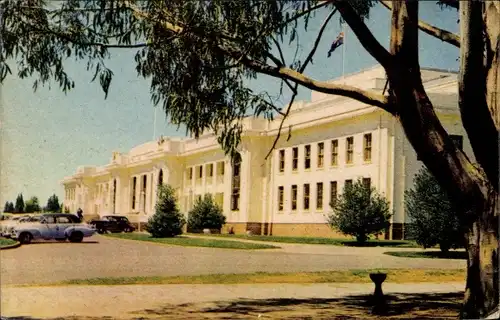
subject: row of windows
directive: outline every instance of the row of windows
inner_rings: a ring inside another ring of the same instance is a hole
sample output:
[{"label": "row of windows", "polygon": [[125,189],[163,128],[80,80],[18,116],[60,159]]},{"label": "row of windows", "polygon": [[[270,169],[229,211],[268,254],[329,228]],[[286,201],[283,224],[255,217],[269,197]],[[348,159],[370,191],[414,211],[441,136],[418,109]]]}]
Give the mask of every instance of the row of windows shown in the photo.
[{"label": "row of windows", "polygon": [[[206,166],[206,175],[209,177],[213,177],[214,171],[214,165],[215,164],[211,163],[209,164],[196,166],[196,167],[189,167],[188,170],[187,174],[188,180],[192,180],[193,178],[193,169],[195,168],[196,170],[196,178],[199,179],[203,178],[204,166]],[[217,167],[217,176],[224,176],[225,172],[225,165],[224,161],[221,161],[216,163]]]},{"label": "row of windows", "polygon": [[[372,134],[371,133],[363,135],[363,160],[366,162],[370,162],[372,153]],[[353,164],[354,158],[354,136],[346,137],[346,164]],[[338,156],[339,152],[338,147],[338,139],[330,140],[330,166],[338,166]],[[325,164],[325,143],[320,141],[317,145],[317,168],[323,168]],[[311,145],[309,144],[304,146],[304,169],[311,169]],[[299,163],[299,151],[298,147],[292,147],[292,170],[297,172]],[[285,150],[281,149],[279,152],[279,172],[285,172]]]},{"label": "row of windows", "polygon": [[[316,185],[316,202],[315,206],[316,210],[323,210],[324,200],[323,201],[324,190],[324,186],[323,182],[317,182]],[[302,209],[307,211],[311,208],[310,200],[311,190],[311,186],[308,182],[302,185],[303,190],[303,194]],[[297,211],[298,185],[291,185],[291,211]],[[330,181],[330,194],[329,203],[333,203],[336,201],[338,192],[338,185],[337,181]],[[284,186],[278,186],[278,211],[284,211]],[[363,183],[365,187],[370,188],[371,184],[371,178],[363,178]],[[347,187],[352,186],[353,180],[349,179],[344,181],[344,186]]]}]

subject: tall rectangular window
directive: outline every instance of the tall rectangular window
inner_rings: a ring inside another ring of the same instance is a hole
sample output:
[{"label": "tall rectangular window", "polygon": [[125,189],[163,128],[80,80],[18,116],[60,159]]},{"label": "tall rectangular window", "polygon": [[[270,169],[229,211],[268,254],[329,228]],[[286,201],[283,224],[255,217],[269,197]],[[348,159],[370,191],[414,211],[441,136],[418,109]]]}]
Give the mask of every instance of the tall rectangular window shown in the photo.
[{"label": "tall rectangular window", "polygon": [[132,194],[132,210],[136,209],[135,208],[136,198],[136,191],[137,181],[137,177],[133,177],[133,181]]},{"label": "tall rectangular window", "polygon": [[284,207],[284,188],[283,186],[279,186],[278,189],[278,211],[283,211]]},{"label": "tall rectangular window", "polygon": [[353,162],[354,141],[354,137],[348,137],[346,140],[346,163],[348,164],[352,164]]},{"label": "tall rectangular window", "polygon": [[291,188],[291,210],[294,211],[297,209],[297,185],[292,185]]},{"label": "tall rectangular window", "polygon": [[304,184],[303,187],[303,209],[305,210],[309,210],[310,204],[310,185],[308,184]]},{"label": "tall rectangular window", "polygon": [[213,165],[212,163],[210,164],[208,164],[208,170],[207,168],[208,174],[209,177],[213,177],[213,168],[214,170]]},{"label": "tall rectangular window", "polygon": [[192,180],[193,178],[193,167],[189,167],[191,168],[188,168],[188,180]]},{"label": "tall rectangular window", "polygon": [[279,150],[279,172],[284,172],[285,168],[285,150]]},{"label": "tall rectangular window", "polygon": [[298,147],[294,147],[292,150],[292,170],[294,171],[298,170]]},{"label": "tall rectangular window", "polygon": [[365,162],[369,162],[371,161],[372,149],[372,135],[370,132],[369,134],[365,134],[364,137],[363,145],[364,149],[363,157]]},{"label": "tall rectangular window", "polygon": [[344,185],[344,189],[346,189],[352,187],[352,181],[353,183],[352,179],[347,179],[346,181],[345,179]]},{"label": "tall rectangular window", "polygon": [[305,148],[305,152],[304,165],[305,169],[310,169],[311,163],[311,147],[310,145],[306,145]]},{"label": "tall rectangular window", "polygon": [[318,143],[317,148],[318,148],[317,161],[317,166],[318,168],[322,168],[324,164],[324,143],[322,142],[320,143]]},{"label": "tall rectangular window", "polygon": [[331,181],[330,184],[330,203],[332,204],[336,203],[337,199],[337,181]]},{"label": "tall rectangular window", "polygon": [[331,143],[331,166],[337,166],[338,164],[338,140],[332,140]]},{"label": "tall rectangular window", "polygon": [[322,182],[318,182],[316,188],[317,193],[316,198],[316,209],[318,210],[322,210],[323,208],[323,184]]},{"label": "tall rectangular window", "polygon": [[364,187],[370,189],[371,187],[371,178],[363,178],[362,182]]},{"label": "tall rectangular window", "polygon": [[201,179],[203,175],[203,166],[199,166],[198,169],[198,171],[199,169],[198,174],[199,172],[198,177],[199,178]]},{"label": "tall rectangular window", "polygon": [[225,165],[224,161],[222,161],[217,163],[217,175],[220,176],[224,176],[225,172]]}]

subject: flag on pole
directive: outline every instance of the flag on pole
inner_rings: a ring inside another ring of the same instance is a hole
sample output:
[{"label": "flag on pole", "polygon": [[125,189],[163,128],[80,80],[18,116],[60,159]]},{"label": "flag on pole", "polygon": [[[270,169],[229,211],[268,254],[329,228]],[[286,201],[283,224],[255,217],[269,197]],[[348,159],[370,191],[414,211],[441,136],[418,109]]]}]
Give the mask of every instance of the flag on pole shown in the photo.
[{"label": "flag on pole", "polygon": [[330,57],[332,52],[341,45],[343,44],[344,40],[344,32],[340,32],[340,33],[337,38],[333,41],[330,48],[328,52],[328,57]]}]

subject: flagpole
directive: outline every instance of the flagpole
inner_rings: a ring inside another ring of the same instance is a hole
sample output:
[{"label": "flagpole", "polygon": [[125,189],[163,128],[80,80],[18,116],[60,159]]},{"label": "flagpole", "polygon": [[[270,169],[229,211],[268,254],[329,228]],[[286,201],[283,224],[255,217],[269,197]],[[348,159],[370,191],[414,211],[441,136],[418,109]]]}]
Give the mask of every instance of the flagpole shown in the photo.
[{"label": "flagpole", "polygon": [[344,21],[343,27],[344,31],[343,29],[344,34],[342,50],[342,80],[345,85],[344,75],[345,73],[345,58],[346,40],[346,24]]}]

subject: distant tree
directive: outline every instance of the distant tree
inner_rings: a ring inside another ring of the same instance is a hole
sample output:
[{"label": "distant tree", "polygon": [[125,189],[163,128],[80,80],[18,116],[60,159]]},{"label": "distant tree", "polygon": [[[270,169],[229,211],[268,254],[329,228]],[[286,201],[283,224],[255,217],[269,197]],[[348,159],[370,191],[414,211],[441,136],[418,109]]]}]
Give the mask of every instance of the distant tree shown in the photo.
[{"label": "distant tree", "polygon": [[23,213],[24,211],[25,205],[22,193],[18,195],[16,199],[15,208],[14,212],[17,213]]},{"label": "distant tree", "polygon": [[186,222],[184,217],[179,210],[176,203],[175,190],[169,185],[158,185],[158,200],[155,209],[155,214],[149,219],[145,229],[155,238],[172,237],[182,234],[182,229]]},{"label": "distant tree", "polygon": [[3,212],[6,213],[11,212],[9,211],[10,207],[9,200],[8,202],[7,200],[4,206]]},{"label": "distant tree", "polygon": [[390,223],[389,205],[386,199],[377,193],[375,189],[364,186],[362,180],[358,179],[351,187],[344,187],[343,194],[337,199],[330,204],[334,212],[329,217],[329,224],[334,228],[345,234],[355,236],[358,243],[363,243],[368,240],[370,235],[379,233],[388,227]]},{"label": "distant tree", "polygon": [[424,167],[415,176],[413,188],[405,192],[405,202],[406,210],[411,220],[408,229],[409,235],[415,239],[417,243],[425,248],[433,247],[438,244],[443,252],[447,252],[451,248],[459,248],[464,246],[465,242],[465,234],[466,230],[462,226],[456,211],[452,205],[448,195],[428,169]]},{"label": "distant tree", "polygon": [[57,196],[57,195],[54,194],[48,198],[47,204],[46,208],[45,208],[47,212],[53,212],[55,213],[60,212],[60,207],[59,200]]},{"label": "distant tree", "polygon": [[195,203],[193,209],[189,212],[188,219],[188,229],[195,231],[200,231],[206,228],[209,229],[216,229],[220,230],[226,222],[226,218],[223,213],[221,208],[214,202],[213,198],[210,194],[206,194],[202,199],[198,199]]},{"label": "distant tree", "polygon": [[9,202],[9,207],[7,212],[12,213],[16,210],[15,209],[13,202]]},{"label": "distant tree", "polygon": [[40,212],[41,210],[38,199],[35,195],[28,200],[26,201],[25,208],[25,212],[27,213]]}]

